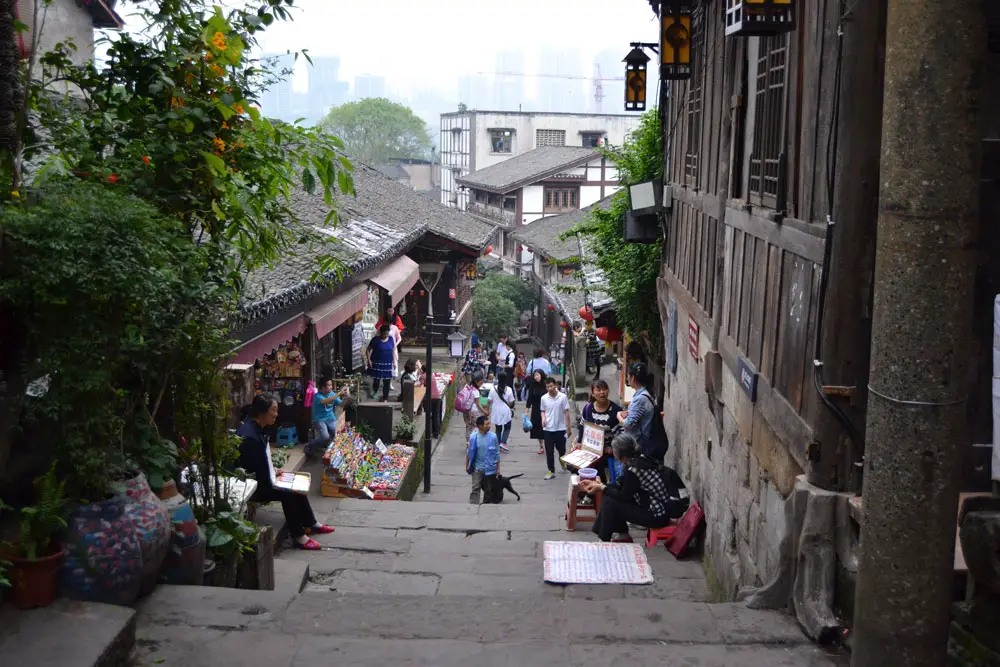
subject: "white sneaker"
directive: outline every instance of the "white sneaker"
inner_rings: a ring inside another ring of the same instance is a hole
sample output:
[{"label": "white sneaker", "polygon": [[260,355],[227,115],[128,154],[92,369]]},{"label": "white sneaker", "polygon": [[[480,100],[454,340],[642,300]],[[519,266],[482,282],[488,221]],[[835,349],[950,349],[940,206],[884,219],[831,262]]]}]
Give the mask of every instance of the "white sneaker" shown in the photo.
[{"label": "white sneaker", "polygon": [[509,452],[510,451],[507,445],[506,445],[502,443],[499,446],[501,450],[505,452]]},{"label": "white sneaker", "polygon": [[546,473],[543,478],[545,480],[550,480],[555,478],[555,474],[552,472],[546,472]]}]

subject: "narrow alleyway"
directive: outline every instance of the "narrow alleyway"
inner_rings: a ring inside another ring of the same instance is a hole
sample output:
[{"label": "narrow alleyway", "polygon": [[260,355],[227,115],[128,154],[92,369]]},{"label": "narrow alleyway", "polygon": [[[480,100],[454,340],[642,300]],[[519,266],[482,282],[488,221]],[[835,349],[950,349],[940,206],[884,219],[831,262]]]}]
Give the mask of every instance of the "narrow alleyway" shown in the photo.
[{"label": "narrow alleyway", "polygon": [[[565,666],[592,661],[598,664],[718,666],[816,667],[835,664],[806,640],[790,616],[747,609],[738,604],[714,604],[698,561],[677,561],[661,547],[647,553],[656,581],[650,586],[554,586],[542,582],[542,543],[547,540],[594,540],[587,523],[575,532],[566,532],[564,518],[568,474],[544,482],[544,459],[518,427],[500,467],[505,475],[525,474],[512,482],[522,501],[507,494],[502,505],[469,506],[469,477],[464,472],[464,430],[460,419],[454,418],[434,455],[432,492],[409,503],[312,498],[317,511],[337,532],[318,538],[325,549],[316,553],[285,549],[278,556],[279,591],[265,592],[205,590],[174,599],[156,595],[143,606],[138,629],[141,665],[304,667],[329,664]],[[300,594],[297,590],[305,565],[309,576]]]}]

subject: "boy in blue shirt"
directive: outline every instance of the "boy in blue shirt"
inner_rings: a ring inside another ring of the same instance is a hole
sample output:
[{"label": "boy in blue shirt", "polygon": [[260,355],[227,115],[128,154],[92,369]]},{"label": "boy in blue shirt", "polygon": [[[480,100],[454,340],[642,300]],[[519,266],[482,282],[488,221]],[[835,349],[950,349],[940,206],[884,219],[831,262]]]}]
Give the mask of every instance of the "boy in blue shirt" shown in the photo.
[{"label": "boy in blue shirt", "polygon": [[342,398],[349,389],[346,385],[334,394],[332,380],[326,379],[321,383],[319,392],[314,396],[312,408],[312,418],[315,438],[307,444],[304,449],[306,455],[310,455],[315,447],[326,448],[336,435],[336,422],[335,407],[342,402]]},{"label": "boy in blue shirt", "polygon": [[472,477],[472,490],[470,494],[470,504],[479,505],[481,501],[481,493],[484,479],[490,475],[496,475],[499,471],[500,450],[497,436],[493,431],[489,416],[481,415],[476,419],[477,430],[470,435],[466,459],[466,470]]}]

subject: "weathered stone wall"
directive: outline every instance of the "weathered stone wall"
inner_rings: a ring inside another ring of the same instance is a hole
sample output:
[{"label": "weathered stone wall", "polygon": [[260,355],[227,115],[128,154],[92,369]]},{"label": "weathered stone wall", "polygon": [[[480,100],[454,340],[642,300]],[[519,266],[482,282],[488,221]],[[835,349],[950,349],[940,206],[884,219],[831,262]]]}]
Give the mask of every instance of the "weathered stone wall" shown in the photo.
[{"label": "weathered stone wall", "polygon": [[[688,348],[688,313],[679,302],[677,308],[677,373],[666,372],[664,418],[671,445],[666,462],[677,470],[705,510],[707,526],[705,554],[723,595],[733,599],[741,586],[760,586],[777,571],[779,545],[785,529],[784,504],[798,474],[802,472],[764,420],[741,391],[729,369],[723,365],[719,420],[712,412],[709,401],[716,401],[706,392],[704,356],[711,350],[709,330],[700,332],[699,361],[695,361]],[[661,282],[660,297],[665,329],[663,337],[667,341],[669,289]]]}]

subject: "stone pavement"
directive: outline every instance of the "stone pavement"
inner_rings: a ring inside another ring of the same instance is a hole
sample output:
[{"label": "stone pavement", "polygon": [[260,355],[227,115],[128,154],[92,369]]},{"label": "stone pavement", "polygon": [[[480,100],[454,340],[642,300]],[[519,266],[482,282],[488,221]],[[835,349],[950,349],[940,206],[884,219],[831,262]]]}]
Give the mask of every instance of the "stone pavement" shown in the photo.
[{"label": "stone pavement", "polygon": [[[812,646],[787,614],[751,610],[734,603],[712,604],[699,561],[676,561],[663,547],[647,552],[656,582],[647,586],[556,586],[543,583],[541,550],[544,540],[594,540],[587,523],[572,534],[563,528],[568,475],[544,482],[544,459],[520,428],[517,415],[510,453],[503,456],[500,468],[505,475],[525,474],[512,482],[522,497],[520,503],[507,493],[503,505],[469,506],[469,477],[464,472],[464,428],[458,415],[452,420],[433,457],[433,488],[410,503],[312,498],[318,516],[337,527],[336,533],[320,537],[322,552],[283,550],[278,557],[280,588],[274,592],[189,590],[182,594],[161,588],[141,607],[138,623],[138,665],[300,667],[334,664],[567,666],[589,661],[643,665],[815,667],[837,664],[837,659]],[[297,580],[308,565],[308,580],[299,594]]]}]

